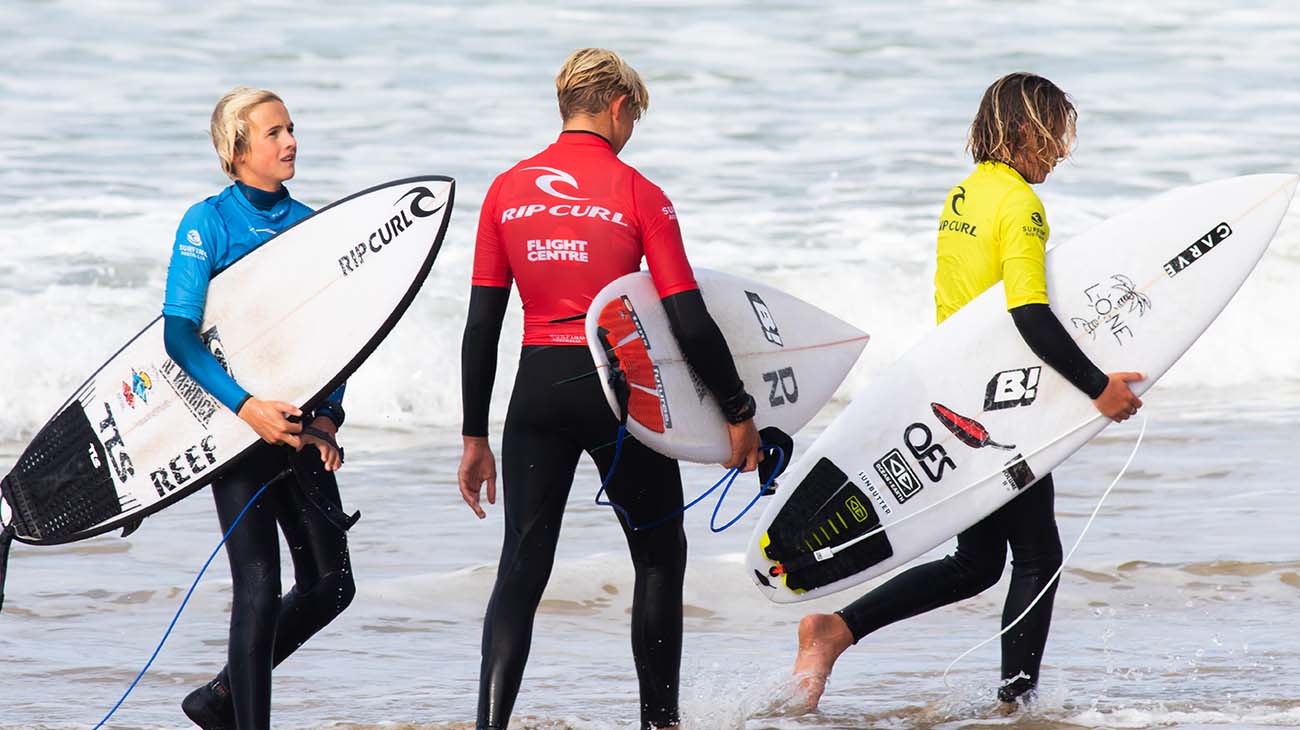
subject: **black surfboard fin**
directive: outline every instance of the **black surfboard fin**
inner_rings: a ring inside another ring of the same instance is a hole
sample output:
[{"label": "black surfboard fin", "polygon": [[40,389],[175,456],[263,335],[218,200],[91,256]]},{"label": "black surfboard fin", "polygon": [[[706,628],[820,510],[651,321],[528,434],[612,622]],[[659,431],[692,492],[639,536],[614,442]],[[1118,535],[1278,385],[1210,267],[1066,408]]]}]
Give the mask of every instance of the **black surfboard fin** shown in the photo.
[{"label": "black surfboard fin", "polygon": [[123,526],[122,532],[120,536],[124,538],[136,531],[141,525],[144,518],[140,518],[126,523]]},{"label": "black surfboard fin", "polygon": [[7,577],[7,566],[10,548],[16,534],[16,531],[13,525],[6,525],[0,533],[0,611],[3,607],[5,581]]},{"label": "black surfboard fin", "polygon": [[[782,430],[774,426],[764,427],[759,431],[761,442],[769,451],[765,459],[759,463],[757,471],[760,485],[767,485],[770,479],[772,483],[764,490],[763,495],[768,496],[775,493],[778,486],[776,479],[787,469],[793,458],[794,446],[793,438]],[[776,453],[769,447],[780,447],[783,459],[778,459]],[[780,461],[780,472],[776,470]]]}]

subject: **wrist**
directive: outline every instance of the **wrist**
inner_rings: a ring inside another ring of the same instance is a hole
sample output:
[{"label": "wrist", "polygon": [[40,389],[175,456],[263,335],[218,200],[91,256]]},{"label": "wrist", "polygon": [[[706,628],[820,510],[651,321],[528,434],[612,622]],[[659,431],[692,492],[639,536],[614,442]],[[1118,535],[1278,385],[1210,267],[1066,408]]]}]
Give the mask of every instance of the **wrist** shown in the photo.
[{"label": "wrist", "polygon": [[745,391],[742,386],[738,393],[727,399],[720,404],[724,417],[729,424],[737,425],[754,418],[756,411],[756,404],[752,396]]},{"label": "wrist", "polygon": [[326,401],[316,409],[315,414],[317,418],[325,418],[331,421],[336,430],[342,426],[346,417],[345,412],[341,403],[333,401]]},{"label": "wrist", "polygon": [[465,448],[478,447],[488,447],[489,445],[487,436],[479,436],[463,435],[463,444]]}]

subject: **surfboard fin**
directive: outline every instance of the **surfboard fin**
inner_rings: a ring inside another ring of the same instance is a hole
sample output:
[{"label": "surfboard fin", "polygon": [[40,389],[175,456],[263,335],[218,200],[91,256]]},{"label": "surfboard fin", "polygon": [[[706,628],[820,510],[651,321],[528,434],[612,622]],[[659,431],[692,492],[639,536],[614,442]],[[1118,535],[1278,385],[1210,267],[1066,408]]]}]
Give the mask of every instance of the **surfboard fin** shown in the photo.
[{"label": "surfboard fin", "polygon": [[141,525],[143,521],[143,517],[124,524],[120,537],[125,538],[137,530]]},{"label": "surfboard fin", "polygon": [[777,459],[771,452],[759,465],[757,471],[760,485],[768,485],[763,492],[763,496],[769,496],[775,493],[779,485],[776,480],[786,469],[793,459],[794,443],[791,436],[775,426],[769,426],[759,430],[761,441],[765,448],[772,447],[780,448],[783,458]]},{"label": "surfboard fin", "polygon": [[5,526],[0,533],[0,610],[2,610],[4,601],[4,589],[7,576],[7,566],[10,548],[16,534],[15,528],[11,524]]}]

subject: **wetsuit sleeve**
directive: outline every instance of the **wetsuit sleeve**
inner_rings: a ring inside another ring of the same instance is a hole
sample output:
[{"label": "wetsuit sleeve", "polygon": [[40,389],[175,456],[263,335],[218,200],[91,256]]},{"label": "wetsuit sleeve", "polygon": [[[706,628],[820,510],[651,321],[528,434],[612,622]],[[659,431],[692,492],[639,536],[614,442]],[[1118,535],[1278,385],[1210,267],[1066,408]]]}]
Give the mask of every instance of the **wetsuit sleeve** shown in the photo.
[{"label": "wetsuit sleeve", "polygon": [[463,436],[486,437],[488,433],[489,406],[496,372],[498,345],[502,324],[509,300],[509,287],[472,286],[467,320],[462,343],[462,371]]},{"label": "wetsuit sleeve", "polygon": [[637,173],[632,180],[633,203],[641,233],[642,246],[647,265],[659,296],[663,298],[697,288],[692,269],[687,258],[679,225],[673,205],[661,189]]},{"label": "wetsuit sleeve", "polygon": [[221,222],[208,205],[201,203],[188,210],[178,227],[169,263],[162,314],[188,319],[197,326],[201,325],[209,282],[214,273],[219,252],[224,246],[225,231]]},{"label": "wetsuit sleeve", "polygon": [[999,238],[1002,244],[1001,256],[1002,272],[1008,310],[1027,304],[1048,304],[1045,267],[1045,247],[1049,234],[1043,207],[1037,196],[1027,193],[1023,195],[1012,195],[1000,208],[997,222]]},{"label": "wetsuit sleeve", "polygon": [[724,415],[730,423],[742,422],[751,416],[752,399],[745,389],[724,336],[709,313],[698,287],[662,298],[670,327],[687,361],[717,400]]},{"label": "wetsuit sleeve", "polygon": [[499,176],[490,187],[484,199],[481,209],[476,239],[472,273],[472,285],[490,287],[510,287],[512,277],[506,249],[500,235],[496,201],[503,176]]},{"label": "wetsuit sleeve", "polygon": [[1082,351],[1051,310],[1048,304],[1024,304],[1011,309],[1010,313],[1022,337],[1036,355],[1091,399],[1099,397],[1106,387],[1110,379]]},{"label": "wetsuit sleeve", "polygon": [[168,356],[202,387],[233,412],[237,413],[249,395],[226,371],[203,343],[199,335],[198,324],[185,317],[164,314],[164,344]]},{"label": "wetsuit sleeve", "polygon": [[330,419],[334,424],[336,429],[342,427],[345,419],[345,412],[343,408],[343,399],[347,385],[346,381],[338,386],[317,408],[314,415],[318,417],[323,416]]}]

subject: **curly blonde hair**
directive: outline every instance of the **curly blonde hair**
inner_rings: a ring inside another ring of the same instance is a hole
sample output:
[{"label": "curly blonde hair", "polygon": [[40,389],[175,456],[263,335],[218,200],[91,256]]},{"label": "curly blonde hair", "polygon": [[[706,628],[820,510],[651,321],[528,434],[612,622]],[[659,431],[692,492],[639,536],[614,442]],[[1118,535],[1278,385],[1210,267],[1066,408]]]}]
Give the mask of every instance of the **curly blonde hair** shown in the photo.
[{"label": "curly blonde hair", "polygon": [[220,160],[223,171],[232,180],[236,179],[235,160],[248,149],[249,115],[254,107],[267,102],[284,102],[277,94],[268,90],[237,86],[220,98],[211,115],[210,130],[212,141]]},{"label": "curly blonde hair", "polygon": [[967,147],[976,163],[994,161],[1011,164],[1018,153],[1027,152],[1049,167],[1069,155],[1076,137],[1077,112],[1069,96],[1052,82],[1038,75],[1020,72],[1009,74],[995,81],[984,93],[977,114],[970,127]]},{"label": "curly blonde hair", "polygon": [[637,119],[649,108],[649,94],[639,74],[614,51],[597,48],[583,48],[573,52],[565,61],[555,79],[557,98],[562,118],[567,121],[572,115],[580,113],[595,114],[605,109],[611,101],[621,95],[627,95],[626,109]]}]

